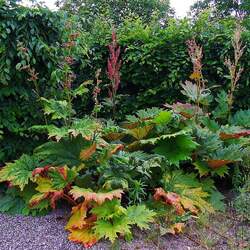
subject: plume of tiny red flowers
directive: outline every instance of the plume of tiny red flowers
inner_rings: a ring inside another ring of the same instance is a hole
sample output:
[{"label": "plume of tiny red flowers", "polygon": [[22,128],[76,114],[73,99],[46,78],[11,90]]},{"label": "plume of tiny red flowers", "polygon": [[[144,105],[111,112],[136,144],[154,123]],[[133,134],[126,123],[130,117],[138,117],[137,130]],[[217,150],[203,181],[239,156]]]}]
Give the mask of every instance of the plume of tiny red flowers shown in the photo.
[{"label": "plume of tiny red flowers", "polygon": [[111,81],[109,91],[109,98],[111,99],[114,109],[115,104],[115,100],[117,91],[119,89],[120,83],[120,72],[121,64],[120,55],[121,51],[120,47],[117,42],[117,37],[115,31],[113,31],[112,34],[112,40],[111,44],[108,45],[109,53],[108,63],[107,68],[107,74],[110,81]]}]

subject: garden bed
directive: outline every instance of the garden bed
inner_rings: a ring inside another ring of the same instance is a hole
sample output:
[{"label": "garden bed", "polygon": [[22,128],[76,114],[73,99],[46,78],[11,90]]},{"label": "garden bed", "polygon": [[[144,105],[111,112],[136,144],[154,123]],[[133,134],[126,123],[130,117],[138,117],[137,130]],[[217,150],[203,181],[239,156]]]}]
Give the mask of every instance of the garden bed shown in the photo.
[{"label": "garden bed", "polygon": [[[190,249],[194,250],[203,249],[216,249],[220,250],[227,249],[249,249],[250,243],[249,234],[250,236],[250,225],[242,222],[232,211],[224,214],[219,213],[209,218],[202,218],[198,223],[190,223],[184,234],[178,236],[168,235],[162,237],[154,230],[143,233],[135,230],[135,236],[133,241],[129,243],[123,240],[120,243],[120,249],[128,250],[131,249],[151,250],[162,249],[181,250]],[[79,244],[75,244],[67,240],[67,232],[63,229],[67,222],[67,217],[69,213],[69,209],[65,208],[61,208],[56,210],[49,214],[41,217],[21,216],[12,216],[4,214],[0,214],[0,233],[1,231],[0,249],[7,250],[31,250],[35,249],[40,250],[79,250],[84,248]],[[110,242],[102,241],[89,249],[98,250],[110,249],[111,245]]]}]

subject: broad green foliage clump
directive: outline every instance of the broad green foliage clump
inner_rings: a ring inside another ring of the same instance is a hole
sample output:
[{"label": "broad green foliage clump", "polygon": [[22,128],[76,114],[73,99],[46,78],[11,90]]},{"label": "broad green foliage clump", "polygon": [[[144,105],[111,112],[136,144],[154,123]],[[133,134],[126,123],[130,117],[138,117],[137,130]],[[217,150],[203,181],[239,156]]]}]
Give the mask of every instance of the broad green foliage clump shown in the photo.
[{"label": "broad green foliage clump", "polygon": [[[66,59],[70,61],[73,56],[71,72],[68,76],[73,79],[72,85],[75,90],[87,79],[92,79],[96,71],[101,69],[100,76],[101,85],[103,90],[100,99],[107,97],[110,83],[106,73],[107,49],[112,31],[111,18],[102,19],[95,11],[89,21],[85,14],[78,17],[61,11],[53,12],[44,8],[29,9],[12,3],[16,1],[1,1],[0,6],[1,31],[0,42],[0,78],[1,86],[0,95],[1,101],[0,124],[1,138],[0,143],[1,147],[0,158],[1,166],[5,161],[13,160],[24,152],[29,153],[45,139],[44,134],[38,137],[36,133],[30,133],[28,128],[34,125],[42,125],[46,124],[41,111],[41,101],[38,101],[38,94],[48,100],[54,98],[58,101],[63,101],[62,86],[58,87],[65,75],[66,68],[60,64]],[[122,58],[121,81],[116,100],[116,117],[121,121],[135,110],[162,105],[164,102],[171,103],[177,100],[183,102],[185,97],[180,93],[181,85],[190,73],[190,62],[185,44],[186,40],[195,37],[203,46],[206,56],[203,61],[203,74],[207,80],[207,88],[217,84],[226,91],[229,84],[223,58],[227,55],[233,55],[230,41],[237,21],[232,17],[212,20],[213,14],[206,13],[201,15],[195,20],[175,20],[168,17],[164,21],[158,22],[161,15],[152,16],[151,12],[166,13],[164,9],[168,7],[168,1],[160,1],[164,6],[158,5],[158,0],[150,1],[146,0],[142,2],[148,6],[149,12],[145,13],[149,18],[146,24],[138,4],[134,5],[134,1],[126,1],[132,4],[131,8],[139,9],[139,13],[127,19],[120,20],[117,29],[118,41]],[[241,61],[241,65],[245,70],[242,74],[235,100],[235,108],[249,109],[249,75],[246,71],[249,67],[249,49],[246,49]],[[93,100],[90,94],[85,92],[84,96],[75,96],[74,100],[76,112],[78,117],[89,113],[93,106]],[[242,24],[244,28],[242,39],[248,48],[250,43],[249,26],[249,18],[247,14]],[[69,32],[80,35],[74,41],[77,45],[66,52],[62,48],[69,45],[65,37]],[[65,9],[77,8],[78,2],[81,6],[82,1],[61,1],[71,6]],[[108,18],[111,11],[116,10],[116,5],[108,6],[109,11],[104,13]],[[104,1],[91,1],[86,1],[90,7],[92,2],[100,2],[100,6],[105,5]],[[123,8],[124,1],[117,1],[118,8]],[[108,118],[108,113],[102,109],[102,116]],[[119,18],[119,11],[113,13]],[[216,88],[210,90],[217,94]],[[157,8],[150,7],[151,4]]]},{"label": "broad green foliage clump", "polygon": [[[118,117],[120,109],[118,92],[122,87],[121,80],[123,76],[120,71],[126,63],[130,64],[127,56],[121,65],[119,41],[113,31],[107,70],[109,81],[107,85],[100,80],[101,70],[97,69],[94,81],[83,81],[79,84],[75,84],[75,54],[82,38],[80,33],[72,29],[72,23],[67,23],[67,33],[63,44],[58,45],[61,61],[51,75],[59,94],[48,96],[40,92],[38,83],[40,78],[32,64],[24,68],[28,75],[39,106],[39,110],[43,110],[43,123],[29,126],[29,134],[47,135],[47,142],[42,143],[29,154],[23,154],[19,159],[5,164],[0,170],[0,183],[5,186],[7,191],[0,196],[0,212],[15,213],[26,215],[40,215],[56,208],[60,201],[64,200],[72,206],[71,214],[65,228],[69,233],[68,239],[89,248],[101,239],[107,239],[114,243],[118,237],[124,237],[127,241],[132,239],[132,227],[135,226],[142,230],[148,230],[155,223],[159,226],[162,235],[169,233],[174,234],[181,233],[189,219],[198,217],[204,213],[213,213],[217,210],[224,210],[223,195],[216,189],[215,180],[220,183],[233,170],[249,167],[250,110],[235,110],[235,97],[243,72],[240,62],[245,52],[245,48],[241,42],[242,30],[238,27],[233,38],[234,58],[225,58],[225,65],[230,75],[230,86],[225,90],[220,90],[215,97],[212,90],[218,86],[209,87],[203,70],[203,48],[194,40],[187,40],[188,53],[194,68],[189,80],[181,84],[181,90],[179,94],[186,101],[166,103],[160,107],[138,109],[134,108],[134,112],[126,115],[123,121]],[[87,95],[91,97],[92,107],[88,115],[79,108]],[[21,42],[18,48],[23,57],[29,60],[29,52]],[[108,120],[101,116],[106,110],[113,111]],[[102,96],[108,88],[109,93],[103,102]],[[169,92],[161,92],[166,97]],[[156,100],[158,94],[153,92]]]}]

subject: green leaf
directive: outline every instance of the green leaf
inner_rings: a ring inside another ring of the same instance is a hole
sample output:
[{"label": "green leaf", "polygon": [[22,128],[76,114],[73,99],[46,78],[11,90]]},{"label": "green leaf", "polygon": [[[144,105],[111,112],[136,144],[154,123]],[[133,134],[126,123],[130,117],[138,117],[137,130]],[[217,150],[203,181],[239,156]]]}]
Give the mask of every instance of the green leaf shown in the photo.
[{"label": "green leaf", "polygon": [[140,140],[140,144],[144,145],[148,144],[153,145],[157,144],[157,143],[166,139],[170,139],[181,135],[185,135],[189,134],[190,131],[188,130],[183,130],[179,131],[175,133],[162,135],[158,137],[148,139]]},{"label": "green leaf", "polygon": [[55,168],[49,171],[49,177],[51,178],[52,184],[53,189],[59,190],[63,189],[68,185],[73,182],[77,175],[77,171],[70,169],[66,166],[63,167]]},{"label": "green leaf", "polygon": [[208,117],[202,117],[202,120],[201,121],[204,126],[205,126],[211,131],[215,133],[216,132],[220,129],[220,125],[214,120],[213,120]]},{"label": "green leaf", "polygon": [[100,238],[104,238],[109,239],[112,243],[115,242],[115,241],[119,234],[123,235],[130,234],[130,226],[126,217],[124,216],[125,217],[120,217],[115,219],[111,221],[107,221],[102,219],[97,221],[94,228],[95,232],[98,236]]},{"label": "green leaf", "polygon": [[212,113],[214,117],[214,118],[221,119],[226,119],[229,113],[228,99],[228,95],[227,94],[223,89],[217,96],[215,99],[218,104],[216,108]]},{"label": "green leaf", "polygon": [[241,126],[246,128],[250,128],[250,109],[246,110],[240,110],[236,112],[232,118],[231,117],[230,123],[237,126]]},{"label": "green leaf", "polygon": [[74,120],[72,125],[69,130],[69,133],[75,137],[79,135],[88,140],[91,140],[101,129],[101,124],[95,121],[95,120],[88,117],[81,119],[76,119]]},{"label": "green leaf", "polygon": [[216,169],[214,169],[211,171],[212,175],[215,175],[216,174],[220,176],[221,177],[226,177],[224,176],[229,174],[228,170],[229,171],[227,166],[223,166],[221,167],[220,167]]},{"label": "green leaf", "polygon": [[74,112],[70,105],[65,100],[61,101],[60,101],[53,99],[47,99],[42,97],[41,100],[43,102],[44,106],[44,110],[45,114],[51,115],[51,118],[54,119],[66,119],[70,117]]},{"label": "green leaf", "polygon": [[210,195],[209,201],[216,210],[224,212],[225,210],[225,203],[223,201],[225,198],[221,193],[216,190],[213,190]]},{"label": "green leaf", "polygon": [[158,143],[156,148],[154,150],[155,153],[161,155],[165,156],[168,161],[172,164],[178,166],[180,162],[180,161],[192,159],[190,157],[193,151],[197,146],[198,144],[192,140],[191,136],[187,135],[178,135],[178,136],[163,140]]},{"label": "green leaf", "polygon": [[108,220],[112,219],[117,218],[126,214],[126,209],[121,206],[121,204],[120,200],[118,200],[114,199],[114,200],[104,202],[103,204],[92,209],[91,212],[97,216],[99,220],[100,219],[103,219]]},{"label": "green leaf", "polygon": [[196,170],[198,170],[200,177],[205,176],[211,171],[211,167],[210,169],[209,166],[203,162],[199,161],[197,161],[192,164],[194,165]]},{"label": "green leaf", "polygon": [[126,120],[133,123],[137,122],[141,122],[150,119],[152,119],[159,115],[162,110],[163,109],[155,108],[150,108],[146,109],[140,110],[136,112],[136,115],[128,115],[126,116]]},{"label": "green leaf", "polygon": [[154,122],[157,124],[161,125],[165,125],[169,123],[172,119],[172,113],[168,111],[162,111],[153,119],[153,123]]},{"label": "green leaf", "polygon": [[154,217],[156,214],[156,213],[150,210],[144,205],[139,205],[135,206],[135,205],[127,208],[127,214],[129,223],[132,224],[136,225],[141,229],[148,229],[149,227],[149,223],[154,221]]},{"label": "green leaf", "polygon": [[7,163],[5,167],[0,171],[0,182],[9,181],[15,186],[19,186],[22,191],[24,188],[29,182],[32,178],[32,171],[36,168],[40,166],[40,162],[38,157],[36,156],[22,155],[22,157],[18,160],[12,163]]},{"label": "green leaf", "polygon": [[49,125],[48,127],[47,125],[47,129],[49,137],[47,138],[54,138],[58,141],[65,137],[68,137],[69,133],[68,129],[67,127],[63,127],[59,128],[53,125]]},{"label": "green leaf", "polygon": [[91,80],[87,81],[81,84],[77,89],[73,90],[74,97],[75,96],[83,96],[81,95],[85,94],[89,92],[89,90],[86,86],[93,83],[93,82],[94,81]]},{"label": "green leaf", "polygon": [[186,96],[192,101],[195,103],[199,102],[200,103],[204,105],[208,105],[212,100],[211,91],[208,89],[202,88],[198,88],[198,86],[189,81],[186,81],[185,84],[181,84],[181,85],[183,89],[181,92],[182,94]]},{"label": "green leaf", "polygon": [[78,166],[82,164],[82,160],[80,158],[80,152],[84,149],[89,147],[90,146],[90,142],[85,141],[81,136],[78,136],[78,137],[70,139],[63,139],[58,142],[48,142],[38,147],[34,150],[34,153],[38,156],[43,159],[43,163],[46,165],[64,166],[65,165],[70,166],[68,167]]},{"label": "green leaf", "polygon": [[241,145],[237,144],[232,144],[227,147],[221,148],[215,151],[216,152],[212,152],[209,154],[209,158],[213,160],[221,160],[238,161],[242,161],[242,157],[243,157],[245,153],[244,150]]}]

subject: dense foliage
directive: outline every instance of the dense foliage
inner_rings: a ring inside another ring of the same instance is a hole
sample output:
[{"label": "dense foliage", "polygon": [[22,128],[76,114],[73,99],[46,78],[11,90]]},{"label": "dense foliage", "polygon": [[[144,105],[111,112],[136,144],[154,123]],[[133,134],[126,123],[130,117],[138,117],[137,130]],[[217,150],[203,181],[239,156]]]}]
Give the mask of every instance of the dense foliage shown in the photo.
[{"label": "dense foliage", "polygon": [[[39,143],[34,135],[27,132],[28,128],[34,124],[43,123],[43,116],[41,113],[41,106],[37,101],[37,97],[33,90],[33,82],[27,80],[29,76],[26,71],[21,69],[29,65],[35,69],[39,76],[37,85],[41,95],[50,96],[55,92],[53,84],[50,80],[51,74],[57,65],[58,61],[56,50],[56,44],[61,40],[62,32],[61,28],[62,24],[61,16],[46,9],[32,10],[11,4],[11,5],[0,2],[0,76],[1,87],[0,92],[0,128],[3,132],[3,137],[1,141],[0,158],[1,163],[7,159],[13,159],[13,156],[31,150]],[[20,44],[27,49],[28,57],[24,57],[22,53],[17,49]]]},{"label": "dense foliage", "polygon": [[[250,159],[250,104],[249,87],[250,45],[249,20],[246,16],[241,22],[234,17],[216,20],[213,13],[205,12],[195,20],[164,20],[163,12],[169,8],[168,1],[161,2],[162,6],[158,6],[159,1],[139,1],[144,6],[150,3],[144,17],[140,6],[133,1],[126,1],[127,6],[125,10],[131,13],[131,17],[125,19],[126,12],[118,12],[118,8],[123,8],[123,0],[107,7],[104,1],[83,1],[87,4],[82,6],[82,1],[62,1],[63,7],[71,12],[69,16],[63,11],[52,12],[44,8],[27,8],[17,5],[15,1],[0,1],[0,12],[0,71],[1,90],[0,140],[1,144],[0,160],[3,165],[0,169],[0,212],[28,215],[42,215],[57,207],[63,200],[73,207],[65,228],[69,233],[69,240],[90,247],[101,239],[109,239],[113,244],[120,235],[127,240],[133,239],[132,228],[136,226],[142,230],[153,228],[160,229],[160,235],[181,233],[188,222],[205,214],[225,210],[224,199],[221,190],[225,181],[232,183],[240,193],[233,205],[245,220],[249,220],[248,214]],[[163,11],[151,19],[151,14],[155,8]],[[73,10],[85,14],[87,19],[72,14]]]},{"label": "dense foliage", "polygon": [[100,0],[79,0],[75,1],[69,0],[58,0],[57,5],[62,9],[72,14],[78,14],[83,16],[82,21],[86,28],[91,28],[92,24],[97,18],[101,18],[116,25],[120,25],[126,18],[131,17],[139,17],[144,21],[142,22],[148,23],[154,19],[161,20],[164,24],[167,20],[167,19],[173,12],[170,7],[169,0],[129,0],[125,1],[121,0],[110,1]]},{"label": "dense foliage", "polygon": [[[1,68],[1,124],[3,135],[1,142],[1,163],[9,159],[13,159],[22,152],[30,152],[38,142],[36,135],[31,135],[28,128],[35,124],[45,124],[41,111],[41,104],[37,101],[37,95],[33,90],[34,83],[26,80],[30,77],[28,70],[23,68],[29,65],[38,73],[37,85],[42,96],[48,97],[61,95],[54,87],[63,76],[62,70],[57,67],[65,56],[60,45],[68,40],[64,37],[71,31],[79,32],[80,35],[77,40],[78,47],[70,52],[74,57],[73,73],[77,76],[73,83],[76,87],[86,80],[93,79],[96,71],[101,68],[99,76],[102,89],[102,98],[106,98],[108,91],[108,78],[106,74],[107,47],[112,31],[110,23],[97,18],[92,22],[93,28],[89,31],[84,31],[81,25],[79,27],[79,18],[73,17],[70,25],[65,25],[67,21],[65,14],[54,13],[46,9],[28,9],[24,7],[1,4]],[[180,93],[180,83],[184,82],[191,69],[185,42],[193,37],[202,44],[205,52],[203,73],[208,82],[207,86],[220,85],[226,92],[230,82],[227,78],[224,59],[227,54],[233,54],[230,42],[235,25],[235,21],[231,18],[211,21],[208,13],[201,16],[195,23],[187,20],[176,21],[172,19],[165,28],[154,21],[146,25],[139,19],[125,20],[117,30],[118,41],[121,48],[122,63],[121,70],[121,82],[117,97],[117,117],[121,120],[135,109],[139,109],[161,105],[166,102],[171,103],[177,99],[181,101],[183,97]],[[247,70],[249,66],[249,45],[250,41],[249,28],[249,21],[247,18],[243,24],[245,28],[243,34],[243,40],[247,47],[240,63],[244,69],[236,95],[236,106],[246,109],[249,107],[249,75]],[[83,99],[75,100],[78,104],[77,112],[79,115],[86,114],[93,104],[90,95],[86,95]],[[20,50],[23,47],[27,49],[28,56],[18,50],[18,42]],[[31,144],[29,138],[33,138]]]},{"label": "dense foliage", "polygon": [[196,15],[205,10],[211,8],[213,12],[213,15],[218,18],[225,17],[232,15],[236,15],[238,17],[244,17],[250,14],[250,1],[248,0],[226,0],[228,1],[220,0],[197,0],[191,8],[193,14]]}]

